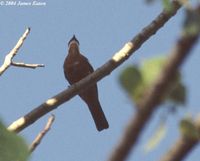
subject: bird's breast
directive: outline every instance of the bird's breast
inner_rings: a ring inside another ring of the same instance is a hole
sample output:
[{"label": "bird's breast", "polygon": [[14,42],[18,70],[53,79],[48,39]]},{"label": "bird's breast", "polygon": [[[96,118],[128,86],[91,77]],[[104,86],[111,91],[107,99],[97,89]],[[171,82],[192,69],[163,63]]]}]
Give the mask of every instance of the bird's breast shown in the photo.
[{"label": "bird's breast", "polygon": [[71,65],[73,66],[72,67],[76,68],[76,65],[77,67],[80,63],[80,61],[76,60],[78,61],[74,61]]},{"label": "bird's breast", "polygon": [[88,75],[93,72],[93,69],[86,58],[84,56],[80,56],[80,55],[75,57],[75,56],[68,55],[68,56],[65,61],[64,64],[64,70],[65,76],[70,83],[71,84],[75,83],[80,80],[87,76]]}]

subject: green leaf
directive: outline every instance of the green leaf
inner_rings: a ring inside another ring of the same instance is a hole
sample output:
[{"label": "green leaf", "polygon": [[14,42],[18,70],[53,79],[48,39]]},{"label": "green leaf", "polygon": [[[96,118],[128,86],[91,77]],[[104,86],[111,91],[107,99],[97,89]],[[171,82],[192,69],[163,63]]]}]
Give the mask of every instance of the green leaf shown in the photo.
[{"label": "green leaf", "polygon": [[149,59],[144,60],[140,68],[141,73],[142,77],[142,79],[145,85],[149,85],[148,86],[152,84],[158,76],[160,73],[163,66],[165,62],[166,58],[162,56],[157,56],[157,57]]},{"label": "green leaf", "polygon": [[200,31],[200,13],[198,11],[192,10],[186,10],[186,14],[185,19],[183,24],[184,28],[183,33],[184,36],[193,36],[197,35]]},{"label": "green leaf", "polygon": [[166,127],[165,123],[161,122],[159,126],[153,135],[149,140],[145,146],[144,149],[146,153],[148,153],[156,148],[158,144],[159,144],[166,134]]},{"label": "green leaf", "polygon": [[176,104],[183,104],[183,106],[186,102],[186,95],[187,95],[185,86],[181,83],[179,82],[174,88],[169,95],[169,99]]},{"label": "green leaf", "polygon": [[0,161],[27,161],[28,159],[29,153],[28,148],[24,140],[19,136],[12,132],[8,131],[4,125],[0,121]]},{"label": "green leaf", "polygon": [[172,10],[172,6],[170,2],[170,0],[162,0],[162,3],[165,10],[169,12]]},{"label": "green leaf", "polygon": [[138,86],[142,81],[141,75],[140,72],[137,67],[133,65],[134,66],[130,66],[128,67],[124,70],[122,72],[119,77],[119,80],[121,85],[126,91],[127,92],[130,94],[131,94],[135,91]]},{"label": "green leaf", "polygon": [[[123,70],[119,78],[121,86],[122,86],[129,95],[132,100],[137,104],[139,102],[144,98],[146,91],[150,88],[152,84],[158,77],[161,73],[161,69],[162,69],[166,62],[166,57],[162,56],[157,56],[157,57],[149,59],[144,60],[142,63],[139,67],[135,65],[130,66]],[[171,81],[168,89],[164,95],[162,100],[164,101],[162,102],[169,101],[175,104],[173,105],[181,104],[185,104],[186,100],[186,89],[182,82],[181,75],[177,70],[176,74],[176,78]]]},{"label": "green leaf", "polygon": [[187,117],[187,118],[182,119],[180,122],[179,129],[182,134],[183,135],[190,138],[196,139],[200,139],[200,132],[195,125],[193,120],[192,119]]}]

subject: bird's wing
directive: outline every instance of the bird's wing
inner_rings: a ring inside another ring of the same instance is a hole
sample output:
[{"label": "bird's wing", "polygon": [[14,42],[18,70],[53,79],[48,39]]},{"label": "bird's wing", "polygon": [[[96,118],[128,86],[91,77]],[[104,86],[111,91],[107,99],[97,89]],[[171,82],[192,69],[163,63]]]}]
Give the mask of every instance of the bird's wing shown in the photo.
[{"label": "bird's wing", "polygon": [[83,59],[85,64],[87,65],[88,69],[88,70],[90,73],[94,72],[94,70],[92,66],[89,62],[87,58],[81,54],[82,59]]}]

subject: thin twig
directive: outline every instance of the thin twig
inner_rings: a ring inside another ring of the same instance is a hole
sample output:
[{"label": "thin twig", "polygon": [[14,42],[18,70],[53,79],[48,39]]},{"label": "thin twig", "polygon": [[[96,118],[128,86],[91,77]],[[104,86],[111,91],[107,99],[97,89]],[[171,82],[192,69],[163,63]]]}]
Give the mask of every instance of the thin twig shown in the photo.
[{"label": "thin twig", "polygon": [[42,64],[29,64],[21,62],[11,62],[11,65],[18,67],[29,68],[34,69],[38,67],[43,67],[46,65]]},{"label": "thin twig", "polygon": [[0,67],[0,77],[6,70],[6,69],[10,67],[12,60],[17,53],[20,48],[23,44],[23,43],[27,37],[30,32],[30,28],[27,28],[23,35],[21,37],[18,41],[14,48],[6,55],[3,65]]},{"label": "thin twig", "polygon": [[19,132],[25,128],[32,124],[41,117],[51,111],[58,107],[60,105],[64,103],[79,93],[80,91],[85,89],[92,85],[103,78],[108,75],[130,57],[139,47],[159,30],[169,19],[175,15],[177,11],[180,7],[179,3],[173,0],[172,5],[173,9],[170,12],[164,11],[153,21],[137,35],[136,35],[134,39],[129,42],[107,62],[100,68],[99,68],[94,72],[80,81],[69,87],[69,88],[49,99],[24,116],[20,118],[11,124],[8,128],[8,130],[12,131]]},{"label": "thin twig", "polygon": [[30,146],[29,149],[30,152],[33,152],[36,148],[41,142],[41,141],[50,129],[55,119],[55,116],[52,114],[49,118],[47,123],[43,130],[39,133],[35,139]]}]

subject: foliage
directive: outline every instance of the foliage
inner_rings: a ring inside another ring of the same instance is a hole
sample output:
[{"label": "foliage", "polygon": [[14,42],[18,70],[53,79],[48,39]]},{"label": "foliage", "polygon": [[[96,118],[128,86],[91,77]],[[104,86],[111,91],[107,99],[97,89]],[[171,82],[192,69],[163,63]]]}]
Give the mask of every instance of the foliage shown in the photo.
[{"label": "foliage", "polygon": [[12,132],[8,131],[2,123],[1,121],[0,124],[0,161],[27,161],[29,155],[28,148],[24,140],[19,136]]},{"label": "foliage", "polygon": [[199,34],[200,30],[200,12],[198,11],[191,10],[187,9],[186,11],[185,9],[186,17],[183,24],[184,28],[183,33],[183,35],[188,36],[188,35],[190,36],[194,36],[198,34]]},{"label": "foliage", "polygon": [[200,131],[195,125],[194,121],[191,119],[193,118],[187,117],[181,120],[179,128],[183,136],[195,139],[200,139]]},{"label": "foliage", "polygon": [[162,121],[156,130],[150,138],[144,148],[145,152],[147,153],[153,150],[160,142],[164,137],[166,133],[166,124],[163,122]]},{"label": "foliage", "polygon": [[[157,57],[145,60],[140,66],[135,65],[131,65],[122,71],[119,77],[119,80],[121,85],[136,104],[140,101],[141,101],[145,94],[151,86],[152,84],[159,75],[163,66],[166,62],[166,58],[162,56]],[[181,75],[179,71],[176,72],[176,77],[169,88],[163,99],[163,103],[167,101],[172,103],[175,105],[181,104],[185,104],[186,100],[186,89],[181,79]]]}]

